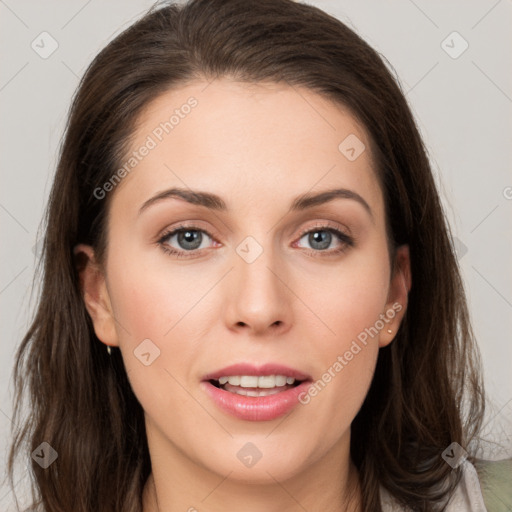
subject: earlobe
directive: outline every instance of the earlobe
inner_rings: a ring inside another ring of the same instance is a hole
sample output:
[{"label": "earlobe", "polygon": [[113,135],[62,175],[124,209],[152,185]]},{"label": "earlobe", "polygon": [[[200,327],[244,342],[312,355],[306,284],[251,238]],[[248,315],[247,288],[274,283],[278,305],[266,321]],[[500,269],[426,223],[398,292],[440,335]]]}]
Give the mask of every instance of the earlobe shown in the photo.
[{"label": "earlobe", "polygon": [[103,271],[97,263],[95,259],[94,249],[91,246],[83,244],[79,244],[74,247],[75,263],[79,277],[80,287],[85,306],[92,320],[97,338],[107,345],[112,346],[118,346],[117,333],[115,327],[115,321]]},{"label": "earlobe", "polygon": [[386,326],[381,333],[379,340],[379,346],[382,347],[386,346],[393,341],[399,328],[407,309],[408,295],[412,284],[410,262],[410,254],[408,245],[403,245],[397,248],[389,290],[387,301],[384,314],[388,322]]}]

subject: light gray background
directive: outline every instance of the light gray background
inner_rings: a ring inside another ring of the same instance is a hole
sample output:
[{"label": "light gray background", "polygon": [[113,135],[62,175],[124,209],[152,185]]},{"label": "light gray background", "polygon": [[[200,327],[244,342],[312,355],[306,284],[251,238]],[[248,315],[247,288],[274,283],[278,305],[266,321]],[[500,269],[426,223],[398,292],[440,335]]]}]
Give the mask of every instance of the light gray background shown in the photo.
[{"label": "light gray background", "polygon": [[[444,204],[458,242],[460,263],[468,294],[474,326],[482,354],[487,391],[491,399],[488,412],[486,455],[491,458],[512,457],[512,264],[512,180],[511,165],[512,101],[512,0],[463,0],[457,1],[398,0],[394,1],[316,0],[310,2],[346,22],[384,56],[395,69],[415,114],[429,151]],[[34,246],[37,240],[37,231],[50,187],[70,99],[86,67],[101,48],[153,4],[148,0],[112,1],[0,0],[1,67],[0,72],[1,165],[0,220],[2,239],[0,254],[1,341],[0,346],[0,433],[2,456],[6,453],[11,425],[12,397],[11,373],[14,351],[26,330],[33,305],[29,303],[31,282],[35,265]],[[30,47],[33,41],[40,42],[44,30],[59,43],[57,50],[45,60]],[[0,490],[0,510],[12,507],[12,496],[5,484]],[[450,34],[456,30],[470,46],[459,56],[453,59],[442,47],[458,53],[465,43]],[[18,490],[27,483],[22,476]]]}]

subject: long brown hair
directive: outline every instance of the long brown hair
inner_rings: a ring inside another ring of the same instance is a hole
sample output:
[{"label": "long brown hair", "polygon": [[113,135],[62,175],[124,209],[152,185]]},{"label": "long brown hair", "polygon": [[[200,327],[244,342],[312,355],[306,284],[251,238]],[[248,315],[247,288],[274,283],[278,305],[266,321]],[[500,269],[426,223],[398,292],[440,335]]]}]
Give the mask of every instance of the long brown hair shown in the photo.
[{"label": "long brown hair", "polygon": [[[96,337],[82,298],[73,248],[77,243],[92,244],[101,263],[108,243],[106,229],[110,195],[100,201],[93,192],[113,176],[126,155],[141,110],[162,93],[197,78],[229,77],[244,82],[271,81],[306,87],[348,108],[366,129],[385,200],[391,247],[410,245],[412,283],[406,315],[393,343],[380,350],[375,375],[367,397],[352,426],[351,455],[360,473],[364,510],[380,511],[379,485],[414,510],[431,511],[443,506],[460,477],[440,456],[454,440],[467,449],[481,427],[484,401],[478,353],[471,328],[463,287],[451,238],[422,140],[401,89],[379,55],[346,25],[315,7],[289,0],[194,0],[184,5],[157,5],[105,47],[89,66],[73,99],[46,215],[42,262],[42,286],[35,317],[19,348],[13,375],[16,390],[14,439],[8,463],[12,484],[16,457],[26,458],[45,440],[58,452],[58,460],[45,469],[30,459],[33,505],[49,512],[141,512],[143,486],[151,470],[142,409],[131,389],[119,350],[110,356]],[[22,418],[22,401],[26,395],[31,414]]]}]

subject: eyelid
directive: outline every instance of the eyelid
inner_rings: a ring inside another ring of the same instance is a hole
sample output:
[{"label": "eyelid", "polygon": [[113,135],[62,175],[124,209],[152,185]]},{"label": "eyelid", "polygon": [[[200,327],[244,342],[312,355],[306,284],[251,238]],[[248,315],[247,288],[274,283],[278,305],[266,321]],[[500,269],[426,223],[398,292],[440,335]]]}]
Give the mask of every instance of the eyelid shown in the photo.
[{"label": "eyelid", "polygon": [[198,220],[191,220],[189,221],[183,221],[165,228],[158,234],[155,241],[160,241],[163,237],[167,238],[173,234],[177,231],[190,229],[189,230],[199,231],[207,234],[210,238],[215,239],[221,238],[220,237],[216,230],[210,227],[206,227],[202,221]]},{"label": "eyelid", "polygon": [[353,238],[349,228],[339,223],[325,219],[327,220],[317,221],[312,225],[309,225],[300,231],[299,238],[315,229],[324,229],[331,228],[343,232],[347,236]]}]

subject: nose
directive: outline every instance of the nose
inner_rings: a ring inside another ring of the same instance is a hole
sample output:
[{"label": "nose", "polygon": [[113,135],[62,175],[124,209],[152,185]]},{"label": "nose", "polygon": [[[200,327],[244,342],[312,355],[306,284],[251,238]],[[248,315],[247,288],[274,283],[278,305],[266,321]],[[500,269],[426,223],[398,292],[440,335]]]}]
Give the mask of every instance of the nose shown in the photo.
[{"label": "nose", "polygon": [[226,283],[227,291],[227,302],[225,312],[227,325],[231,329],[250,331],[251,335],[260,335],[282,333],[291,327],[292,319],[292,303],[293,296],[287,283],[287,278],[284,265],[280,265],[272,250],[265,248],[259,256],[253,261],[245,259],[238,254],[234,254],[234,267]]}]

